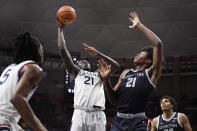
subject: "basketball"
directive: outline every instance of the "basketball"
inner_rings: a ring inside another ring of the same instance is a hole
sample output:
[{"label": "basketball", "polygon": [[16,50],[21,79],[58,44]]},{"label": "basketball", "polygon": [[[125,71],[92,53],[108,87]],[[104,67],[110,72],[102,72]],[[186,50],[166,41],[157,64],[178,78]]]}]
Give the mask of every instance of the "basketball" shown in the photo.
[{"label": "basketball", "polygon": [[74,9],[70,6],[63,6],[60,8],[59,9],[56,14],[56,16],[59,23],[60,21],[60,24],[65,25],[71,24],[76,18],[76,13]]}]

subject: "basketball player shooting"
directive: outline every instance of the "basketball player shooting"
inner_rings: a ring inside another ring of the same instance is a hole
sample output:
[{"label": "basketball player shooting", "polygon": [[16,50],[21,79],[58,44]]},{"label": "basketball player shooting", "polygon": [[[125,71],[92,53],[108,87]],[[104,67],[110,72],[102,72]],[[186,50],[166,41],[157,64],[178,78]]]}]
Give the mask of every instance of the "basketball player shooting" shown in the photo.
[{"label": "basketball player shooting", "polygon": [[153,91],[161,75],[163,54],[162,47],[162,43],[160,39],[150,30],[141,23],[138,16],[135,12],[131,12],[129,20],[133,23],[132,26],[129,26],[130,29],[138,29],[145,34],[145,36],[149,39],[153,46],[143,48],[141,52],[134,57],[134,63],[136,67],[135,69],[127,69],[122,72],[118,81],[114,88],[112,88],[109,77],[111,72],[111,67],[106,64],[103,60],[99,61],[99,65],[100,73],[104,81],[104,86],[108,97],[111,104],[117,104],[117,116],[115,116],[112,124],[111,131],[131,131],[146,130],[148,122],[148,120],[145,114],[145,107],[149,96]]},{"label": "basketball player shooting", "polygon": [[43,54],[42,45],[36,37],[31,36],[27,31],[18,35],[14,41],[14,49],[15,53],[14,60],[14,64],[9,65],[3,72],[0,78],[0,131],[25,131],[17,124],[21,116],[24,121],[30,125],[35,131],[47,131],[45,127],[41,123],[34,113],[29,104],[28,101],[34,93],[37,88],[38,83],[39,83],[43,76],[43,72],[40,66],[43,60]]},{"label": "basketball player shooting", "polygon": [[[74,107],[75,109],[72,118],[72,122],[71,131],[105,131],[106,117],[103,111],[105,108],[105,99],[103,83],[98,70],[91,72],[91,67],[89,62],[85,60],[78,61],[78,65],[75,65],[67,48],[66,45],[65,38],[64,40],[63,27],[63,26],[65,26],[58,22],[58,48],[59,48],[63,63],[67,70],[70,76],[71,80],[74,84]],[[84,43],[81,45],[83,45],[85,49],[90,55],[103,59],[109,64],[112,66],[112,70],[113,72],[119,69],[119,64],[115,61],[114,60],[98,51],[94,48]]]}]

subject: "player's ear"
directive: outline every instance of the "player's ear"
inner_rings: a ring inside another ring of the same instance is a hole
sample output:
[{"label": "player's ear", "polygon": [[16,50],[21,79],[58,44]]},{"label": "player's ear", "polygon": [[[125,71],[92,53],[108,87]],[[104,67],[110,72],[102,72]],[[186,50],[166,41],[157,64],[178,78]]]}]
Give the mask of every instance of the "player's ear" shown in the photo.
[{"label": "player's ear", "polygon": [[149,59],[148,58],[145,62],[149,64],[153,61]]}]

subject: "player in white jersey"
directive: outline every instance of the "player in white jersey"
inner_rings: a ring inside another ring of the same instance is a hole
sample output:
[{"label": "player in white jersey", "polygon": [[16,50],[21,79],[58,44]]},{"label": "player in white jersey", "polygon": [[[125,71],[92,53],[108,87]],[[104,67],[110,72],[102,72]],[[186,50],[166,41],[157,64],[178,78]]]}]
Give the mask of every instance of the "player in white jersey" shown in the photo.
[{"label": "player in white jersey", "polygon": [[15,63],[7,67],[3,72],[0,78],[0,131],[23,131],[23,129],[17,124],[21,116],[35,131],[47,131],[45,127],[41,123],[34,113],[29,104],[28,101],[35,91],[40,80],[42,79],[43,73],[42,69],[40,68],[43,58],[43,52],[42,47],[39,41],[36,37],[31,36],[27,31],[18,35],[14,40],[14,47],[15,54],[14,61]]},{"label": "player in white jersey", "polygon": [[[75,109],[73,114],[72,121],[71,131],[105,131],[106,118],[104,113],[103,111],[105,108],[105,98],[104,94],[103,83],[98,70],[93,72],[90,71],[91,69],[89,62],[85,60],[81,60],[77,65],[74,64],[70,55],[70,54],[67,49],[65,40],[64,39],[63,28],[61,24],[59,24],[58,29],[58,47],[60,51],[63,63],[69,73],[72,83],[73,81],[74,87],[74,107]],[[101,53],[94,48],[83,43],[83,45],[85,49],[90,55],[98,57],[102,59],[103,59],[110,64],[111,64],[113,71],[115,71],[119,68],[119,64],[117,62]]]}]

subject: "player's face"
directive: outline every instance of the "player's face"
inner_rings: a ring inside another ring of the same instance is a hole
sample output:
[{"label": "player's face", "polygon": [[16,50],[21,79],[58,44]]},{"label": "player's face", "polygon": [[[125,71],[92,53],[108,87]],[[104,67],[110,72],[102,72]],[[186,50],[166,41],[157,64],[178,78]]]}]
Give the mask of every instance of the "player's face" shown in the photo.
[{"label": "player's face", "polygon": [[173,109],[173,105],[171,103],[169,99],[164,98],[163,100],[162,98],[160,105],[161,103],[161,107],[162,111],[167,110]]},{"label": "player's face", "polygon": [[85,60],[80,60],[82,61],[79,61],[78,65],[81,69],[89,71],[91,70],[91,67],[89,62]]},{"label": "player's face", "polygon": [[137,65],[144,65],[146,62],[148,56],[148,52],[143,51],[139,53],[134,57],[134,64]]}]

